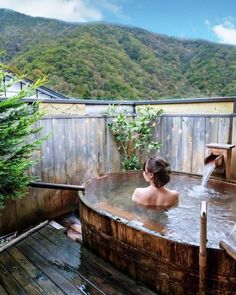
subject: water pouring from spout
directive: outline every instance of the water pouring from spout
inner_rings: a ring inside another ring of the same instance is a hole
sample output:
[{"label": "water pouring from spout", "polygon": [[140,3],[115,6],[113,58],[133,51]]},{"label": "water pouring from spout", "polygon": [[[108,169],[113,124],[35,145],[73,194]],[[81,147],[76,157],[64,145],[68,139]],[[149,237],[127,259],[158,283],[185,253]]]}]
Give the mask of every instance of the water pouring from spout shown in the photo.
[{"label": "water pouring from spout", "polygon": [[233,144],[210,143],[206,145],[208,149],[208,153],[209,155],[204,161],[205,166],[204,166],[202,183],[200,184],[205,187],[210,176],[213,172],[216,172],[221,175],[219,176],[225,178],[226,180],[230,180],[231,178],[231,163],[232,165],[231,159],[232,149],[236,146]]},{"label": "water pouring from spout", "polygon": [[223,156],[221,155],[215,155],[211,154],[204,160],[205,166],[204,164],[203,176],[201,184],[201,186],[205,187],[207,183],[210,176],[216,168],[224,167],[223,166]]}]

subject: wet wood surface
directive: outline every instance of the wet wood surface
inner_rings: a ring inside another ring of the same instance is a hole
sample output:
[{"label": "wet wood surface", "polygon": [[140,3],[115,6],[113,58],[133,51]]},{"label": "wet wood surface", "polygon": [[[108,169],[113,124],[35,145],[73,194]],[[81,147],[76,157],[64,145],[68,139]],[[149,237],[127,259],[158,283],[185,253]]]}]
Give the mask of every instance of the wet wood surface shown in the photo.
[{"label": "wet wood surface", "polygon": [[52,226],[48,225],[34,233],[22,241],[4,251],[0,256],[0,295],[9,294],[48,294],[52,295],[73,294],[98,295],[100,294],[119,295],[124,294],[137,295],[141,294],[154,295],[153,292],[132,280],[106,263],[100,258],[91,253],[90,251],[68,238],[62,231],[54,229]]}]

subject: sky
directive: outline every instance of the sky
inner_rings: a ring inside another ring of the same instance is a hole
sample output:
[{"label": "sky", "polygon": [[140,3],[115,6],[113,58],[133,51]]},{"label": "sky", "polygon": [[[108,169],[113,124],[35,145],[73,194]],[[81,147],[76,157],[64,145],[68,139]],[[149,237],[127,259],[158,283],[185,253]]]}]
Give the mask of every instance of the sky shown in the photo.
[{"label": "sky", "polygon": [[101,21],[138,27],[148,30],[155,33],[186,39],[202,39],[214,42],[236,45],[236,0],[138,0],[39,0],[0,0],[0,8],[7,8],[33,16],[39,16],[58,19],[71,22],[88,22]]}]

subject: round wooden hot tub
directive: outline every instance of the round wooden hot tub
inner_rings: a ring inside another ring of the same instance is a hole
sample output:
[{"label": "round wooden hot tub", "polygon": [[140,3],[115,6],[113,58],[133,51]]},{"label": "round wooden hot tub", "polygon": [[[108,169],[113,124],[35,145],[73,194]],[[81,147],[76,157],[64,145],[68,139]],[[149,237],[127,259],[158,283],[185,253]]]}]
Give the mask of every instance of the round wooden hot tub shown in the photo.
[{"label": "round wooden hot tub", "polygon": [[148,185],[143,182],[142,172],[122,172],[109,174],[92,180],[85,184],[85,194],[80,196],[80,216],[82,225],[83,243],[118,269],[130,275],[135,279],[142,282],[153,290],[165,294],[198,294],[199,286],[199,258],[200,204],[202,200],[208,200],[208,237],[207,260],[207,294],[236,294],[236,261],[223,250],[219,248],[219,241],[226,238],[236,221],[236,184],[220,181],[210,180],[206,189],[200,186],[201,178],[185,174],[173,173],[171,182],[168,187],[177,189],[180,193],[180,201],[177,207],[166,210],[159,208],[143,208],[132,202],[131,198],[134,188]]}]

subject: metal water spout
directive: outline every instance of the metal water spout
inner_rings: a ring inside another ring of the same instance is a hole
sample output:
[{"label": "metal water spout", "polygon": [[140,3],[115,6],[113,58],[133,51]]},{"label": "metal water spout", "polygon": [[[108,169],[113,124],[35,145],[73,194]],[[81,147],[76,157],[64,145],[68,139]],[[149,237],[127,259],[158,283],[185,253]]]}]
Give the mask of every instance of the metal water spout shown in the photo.
[{"label": "metal water spout", "polygon": [[208,149],[208,153],[209,155],[205,158],[204,163],[205,165],[212,162],[215,166],[214,171],[215,172],[219,174],[228,180],[232,179],[231,178],[230,172],[231,174],[231,161],[232,149],[236,146],[232,144],[229,144],[211,143],[206,145]]}]

